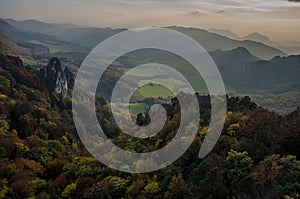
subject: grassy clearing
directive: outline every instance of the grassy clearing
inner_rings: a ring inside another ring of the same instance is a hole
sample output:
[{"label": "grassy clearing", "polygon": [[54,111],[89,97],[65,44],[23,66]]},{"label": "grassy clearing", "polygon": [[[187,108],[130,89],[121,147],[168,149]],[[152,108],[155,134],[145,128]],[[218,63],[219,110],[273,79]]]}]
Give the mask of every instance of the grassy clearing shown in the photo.
[{"label": "grassy clearing", "polygon": [[144,86],[143,85],[140,89],[139,87],[139,92],[145,97],[151,97],[156,98],[161,97],[166,98],[170,96],[175,96],[170,90],[163,86],[162,85],[154,84],[152,85],[148,84]]}]

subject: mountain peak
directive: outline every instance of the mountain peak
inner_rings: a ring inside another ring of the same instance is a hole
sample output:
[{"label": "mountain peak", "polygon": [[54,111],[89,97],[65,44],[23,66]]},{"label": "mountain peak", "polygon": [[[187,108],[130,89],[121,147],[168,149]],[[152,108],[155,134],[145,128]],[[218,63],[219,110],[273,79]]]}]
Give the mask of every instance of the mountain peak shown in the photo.
[{"label": "mountain peak", "polygon": [[245,39],[257,41],[262,42],[270,42],[270,39],[266,36],[262,34],[255,32],[250,34],[249,34],[245,37],[243,38]]},{"label": "mountain peak", "polygon": [[242,65],[249,62],[257,61],[260,59],[250,53],[248,49],[244,47],[238,47],[230,50],[229,50],[222,51],[224,50],[218,50],[210,52],[210,54],[213,58],[214,60],[217,64],[219,66],[229,63],[230,64],[234,63],[238,65]]},{"label": "mountain peak", "polygon": [[212,28],[208,30],[210,32],[222,35],[228,37],[232,39],[240,39],[240,37],[236,34],[230,31],[231,30],[223,29]]},{"label": "mountain peak", "polygon": [[235,52],[244,53],[251,54],[247,48],[243,47],[238,47],[233,49],[230,51]]}]

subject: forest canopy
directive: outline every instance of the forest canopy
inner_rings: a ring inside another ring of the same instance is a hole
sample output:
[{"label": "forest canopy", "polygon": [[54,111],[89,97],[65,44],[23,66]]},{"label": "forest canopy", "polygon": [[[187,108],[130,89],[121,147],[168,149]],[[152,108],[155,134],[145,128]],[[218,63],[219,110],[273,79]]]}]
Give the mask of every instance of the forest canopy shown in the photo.
[{"label": "forest canopy", "polygon": [[[213,150],[205,159],[198,159],[198,153],[207,131],[210,117],[209,112],[210,107],[209,96],[198,96],[201,108],[201,118],[198,133],[191,147],[184,155],[171,165],[161,170],[145,174],[130,174],[117,171],[109,168],[98,161],[88,153],[78,137],[73,123],[71,107],[71,96],[70,92],[64,97],[50,89],[47,85],[47,79],[36,69],[24,64],[20,58],[0,55],[0,198],[107,198],[239,198],[300,198],[300,108],[286,115],[280,115],[267,109],[260,107],[247,96],[243,97],[228,97],[228,109],[225,123],[221,136]],[[116,144],[124,149],[139,152],[145,152],[155,150],[167,144],[176,133],[176,122],[180,116],[175,98],[165,106],[171,119],[167,121],[164,130],[156,137],[147,141],[147,147],[143,139],[130,139],[116,127],[111,117],[109,103],[103,98],[98,101],[97,113],[108,137]],[[147,118],[140,115],[138,123],[147,122]],[[160,99],[145,99],[149,101],[154,101]]]}]

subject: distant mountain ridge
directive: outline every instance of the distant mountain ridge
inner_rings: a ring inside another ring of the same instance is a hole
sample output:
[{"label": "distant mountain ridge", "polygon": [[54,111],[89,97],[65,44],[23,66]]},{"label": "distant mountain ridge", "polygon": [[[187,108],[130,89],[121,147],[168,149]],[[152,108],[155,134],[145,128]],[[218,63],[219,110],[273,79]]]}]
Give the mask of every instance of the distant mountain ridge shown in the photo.
[{"label": "distant mountain ridge", "polygon": [[267,42],[271,42],[271,40],[266,36],[262,34],[255,32],[249,34],[245,36],[240,36],[236,34],[229,30],[225,29],[222,29],[212,28],[208,30],[209,32],[219,34],[223,36],[225,36],[235,40],[249,40],[259,42],[263,42],[261,43]]},{"label": "distant mountain ridge", "polygon": [[240,36],[234,33],[229,30],[223,29],[219,29],[214,28],[207,30],[210,32],[222,35],[230,38],[236,40],[241,40],[239,41],[248,40],[263,43],[267,45],[278,49],[286,53],[291,55],[300,54],[300,42],[277,42],[273,41],[268,37],[267,36],[260,33],[256,32],[251,33],[245,36]]},{"label": "distant mountain ridge", "polygon": [[266,45],[262,43],[248,40],[242,41],[231,39],[227,37],[215,33],[211,33],[205,30],[193,28],[187,28],[172,26],[174,27],[170,27],[171,29],[176,30],[185,34],[189,36],[198,42],[208,51],[214,51],[219,49],[222,50],[230,50],[235,48],[242,47],[247,48],[252,54],[261,59],[265,59],[267,60],[272,58],[275,56],[282,56],[286,55],[285,53],[275,48]]},{"label": "distant mountain ridge", "polygon": [[265,42],[269,43],[272,42],[268,37],[259,33],[253,32],[255,33],[248,34],[247,36],[243,37],[242,38],[242,39],[255,41],[260,42]]},{"label": "distant mountain ridge", "polygon": [[[17,21],[10,19],[1,20],[19,30],[19,35],[16,30],[5,31],[20,39],[25,39],[29,40],[30,38],[37,37],[44,41],[44,37],[50,38],[52,40],[61,42],[65,46],[77,48],[86,48],[91,49],[109,37],[126,30],[126,29],[99,28],[87,27],[81,27],[68,24],[64,26],[63,24],[54,24],[41,22],[33,20],[21,21]],[[201,44],[207,51],[213,51],[219,49],[224,50],[228,50],[240,47],[245,47],[254,55],[262,59],[270,59],[276,56],[284,56],[285,53],[273,47],[271,47],[259,42],[246,40],[246,41],[235,40],[224,36],[201,29],[178,27],[173,26],[168,28],[179,31],[191,37]],[[32,30],[39,31],[34,34]]]},{"label": "distant mountain ridge", "polygon": [[2,19],[6,22],[12,26],[21,30],[32,31],[53,36],[54,36],[59,40],[70,42],[74,44],[77,44],[84,47],[90,48],[94,48],[98,44],[106,39],[111,36],[126,30],[126,29],[99,28],[95,27],[84,27],[76,25],[70,24],[57,24],[41,22],[36,20],[32,20],[18,21],[11,19]]},{"label": "distant mountain ridge", "polygon": [[223,29],[212,28],[207,30],[210,31],[208,32],[219,34],[227,37],[233,39],[239,39],[240,37],[236,34],[230,31],[231,30]]},{"label": "distant mountain ridge", "polygon": [[13,26],[20,29],[37,32],[47,34],[51,34],[55,35],[60,31],[64,31],[67,27],[68,29],[72,28],[76,28],[80,27],[80,26],[69,23],[60,24],[54,23],[47,23],[43,22],[33,19],[28,19],[23,21],[19,21],[12,19],[3,19],[4,21]]}]

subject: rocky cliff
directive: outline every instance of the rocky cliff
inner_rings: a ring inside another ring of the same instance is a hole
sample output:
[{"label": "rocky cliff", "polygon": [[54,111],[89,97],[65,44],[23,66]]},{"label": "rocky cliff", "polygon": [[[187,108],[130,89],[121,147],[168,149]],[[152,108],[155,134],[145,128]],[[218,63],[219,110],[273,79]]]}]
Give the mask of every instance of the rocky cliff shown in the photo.
[{"label": "rocky cliff", "polygon": [[59,59],[57,58],[52,58],[47,66],[41,70],[41,74],[42,76],[45,80],[48,88],[50,92],[55,92],[61,94],[62,94],[63,98],[67,97],[68,91],[68,89],[72,89],[74,81],[74,79],[73,75],[67,67],[64,70]]}]

